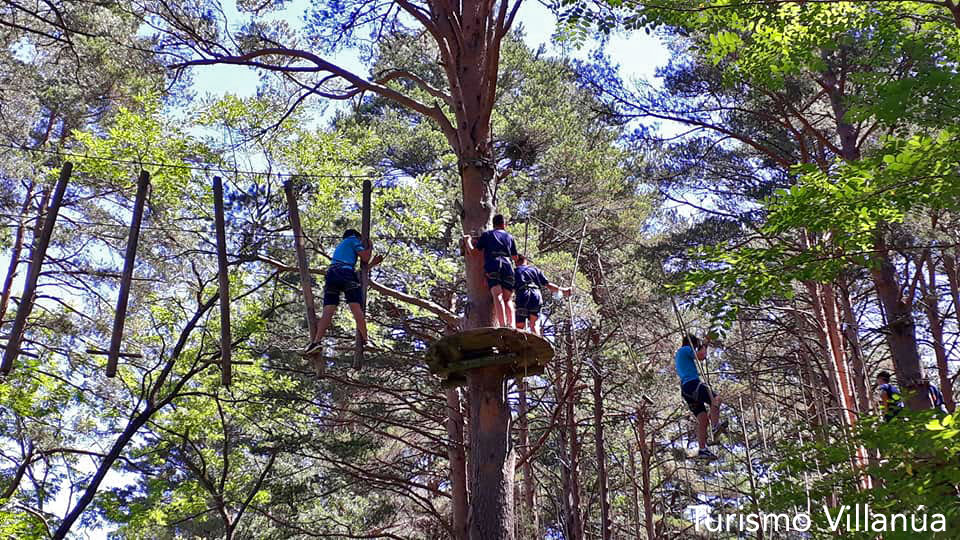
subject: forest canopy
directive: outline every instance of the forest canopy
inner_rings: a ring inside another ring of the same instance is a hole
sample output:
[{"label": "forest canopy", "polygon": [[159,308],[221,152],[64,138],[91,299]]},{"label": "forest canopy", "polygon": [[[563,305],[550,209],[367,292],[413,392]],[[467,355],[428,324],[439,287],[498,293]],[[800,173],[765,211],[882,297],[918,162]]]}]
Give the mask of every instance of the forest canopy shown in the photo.
[{"label": "forest canopy", "polygon": [[[631,538],[955,538],[960,527],[960,414],[956,413],[960,311],[960,6],[957,2],[576,0],[535,4],[518,0],[138,1],[12,0],[0,4],[0,538],[209,538],[596,539]],[[724,515],[807,514],[809,530],[762,531]],[[857,507],[885,520],[907,515],[903,529],[856,527],[833,518]],[[506,253],[492,245],[498,215],[505,217]]]}]

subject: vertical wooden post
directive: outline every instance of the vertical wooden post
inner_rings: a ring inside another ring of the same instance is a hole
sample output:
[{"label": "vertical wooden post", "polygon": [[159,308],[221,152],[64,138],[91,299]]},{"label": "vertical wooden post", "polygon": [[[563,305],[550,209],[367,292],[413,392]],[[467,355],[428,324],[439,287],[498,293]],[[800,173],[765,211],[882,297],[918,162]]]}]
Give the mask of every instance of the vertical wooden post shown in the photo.
[{"label": "vertical wooden post", "polygon": [[314,341],[317,327],[317,318],[314,299],[311,286],[311,282],[305,247],[305,238],[302,231],[297,203],[294,196],[292,183],[289,179],[283,185],[288,204],[289,218],[293,231],[295,248],[301,285],[305,302],[308,327],[310,335],[309,340]]},{"label": "vertical wooden post", "polygon": [[[372,185],[371,180],[364,180],[362,186],[362,211],[361,232],[365,249],[372,249],[371,232],[371,207]],[[368,288],[369,284],[370,269],[368,264],[361,261],[360,266],[361,294],[361,307],[365,314]],[[359,368],[364,357],[363,352],[364,345],[358,329],[356,337],[356,349],[354,361],[354,368]]]},{"label": "vertical wooden post", "polygon": [[230,386],[232,377],[231,354],[230,305],[230,296],[225,234],[225,223],[222,179],[216,175],[213,180],[215,215],[215,223],[217,246],[218,274],[221,332],[220,356],[221,366],[221,381],[224,386]]},{"label": "vertical wooden post", "polygon": [[59,210],[62,204],[67,184],[72,173],[72,163],[66,161],[62,167],[41,233],[35,241],[32,251],[31,261],[25,283],[24,290],[0,365],[0,374],[5,375],[9,373],[20,351],[20,347],[27,319],[32,310],[35,297],[37,284],[41,268]]},{"label": "vertical wooden post", "polygon": [[117,304],[108,357],[106,372],[107,377],[113,378],[116,374],[126,315],[126,312],[134,267],[146,195],[149,184],[149,173],[141,170],[138,180],[138,184],[126,250]]}]

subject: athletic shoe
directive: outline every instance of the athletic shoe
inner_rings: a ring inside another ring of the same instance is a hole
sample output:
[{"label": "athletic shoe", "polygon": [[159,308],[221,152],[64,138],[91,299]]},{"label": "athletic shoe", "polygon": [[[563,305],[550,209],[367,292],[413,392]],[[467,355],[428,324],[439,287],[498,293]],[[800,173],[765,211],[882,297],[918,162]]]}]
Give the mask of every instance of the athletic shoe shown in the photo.
[{"label": "athletic shoe", "polygon": [[307,346],[302,353],[303,356],[309,356],[319,352],[322,350],[323,346],[322,342],[318,341],[314,341]]},{"label": "athletic shoe", "polygon": [[713,460],[718,459],[716,455],[713,452],[706,448],[700,448],[696,456],[694,456],[698,459],[705,460]]}]

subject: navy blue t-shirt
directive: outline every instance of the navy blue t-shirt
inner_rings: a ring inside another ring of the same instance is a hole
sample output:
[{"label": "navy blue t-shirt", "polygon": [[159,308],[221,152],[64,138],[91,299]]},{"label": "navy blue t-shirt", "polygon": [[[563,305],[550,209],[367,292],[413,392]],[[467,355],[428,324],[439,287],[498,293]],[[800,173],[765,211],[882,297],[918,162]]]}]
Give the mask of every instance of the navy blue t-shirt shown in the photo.
[{"label": "navy blue t-shirt", "polygon": [[511,256],[516,256],[518,253],[514,239],[509,233],[502,229],[493,229],[482,233],[475,248],[483,250],[485,264],[489,264],[499,258],[503,258],[509,260]]},{"label": "navy blue t-shirt", "polygon": [[521,265],[516,267],[515,274],[515,281],[517,290],[546,286],[549,282],[545,275],[536,267],[528,265]]}]

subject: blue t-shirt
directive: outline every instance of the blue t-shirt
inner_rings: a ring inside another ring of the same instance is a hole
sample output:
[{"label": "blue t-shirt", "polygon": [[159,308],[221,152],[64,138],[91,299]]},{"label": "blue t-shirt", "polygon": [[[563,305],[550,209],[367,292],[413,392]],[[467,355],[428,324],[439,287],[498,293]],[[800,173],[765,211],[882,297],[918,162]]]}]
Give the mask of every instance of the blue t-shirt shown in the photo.
[{"label": "blue t-shirt", "polygon": [[482,233],[475,248],[483,250],[485,263],[489,263],[494,261],[498,258],[504,258],[508,260],[512,256],[516,256],[518,253],[514,239],[509,233],[502,229],[493,229]]},{"label": "blue t-shirt", "polygon": [[688,345],[680,348],[675,355],[675,364],[676,370],[681,380],[681,385],[691,381],[700,379],[696,365],[694,350]]},{"label": "blue t-shirt", "polygon": [[536,267],[528,265],[518,265],[515,270],[515,282],[517,290],[532,288],[538,288],[542,286],[546,286],[549,282],[544,274]]},{"label": "blue t-shirt", "polygon": [[361,239],[355,236],[350,236],[339,243],[334,252],[331,264],[340,264],[352,267],[355,265],[357,258],[357,253],[364,250],[365,248]]}]

